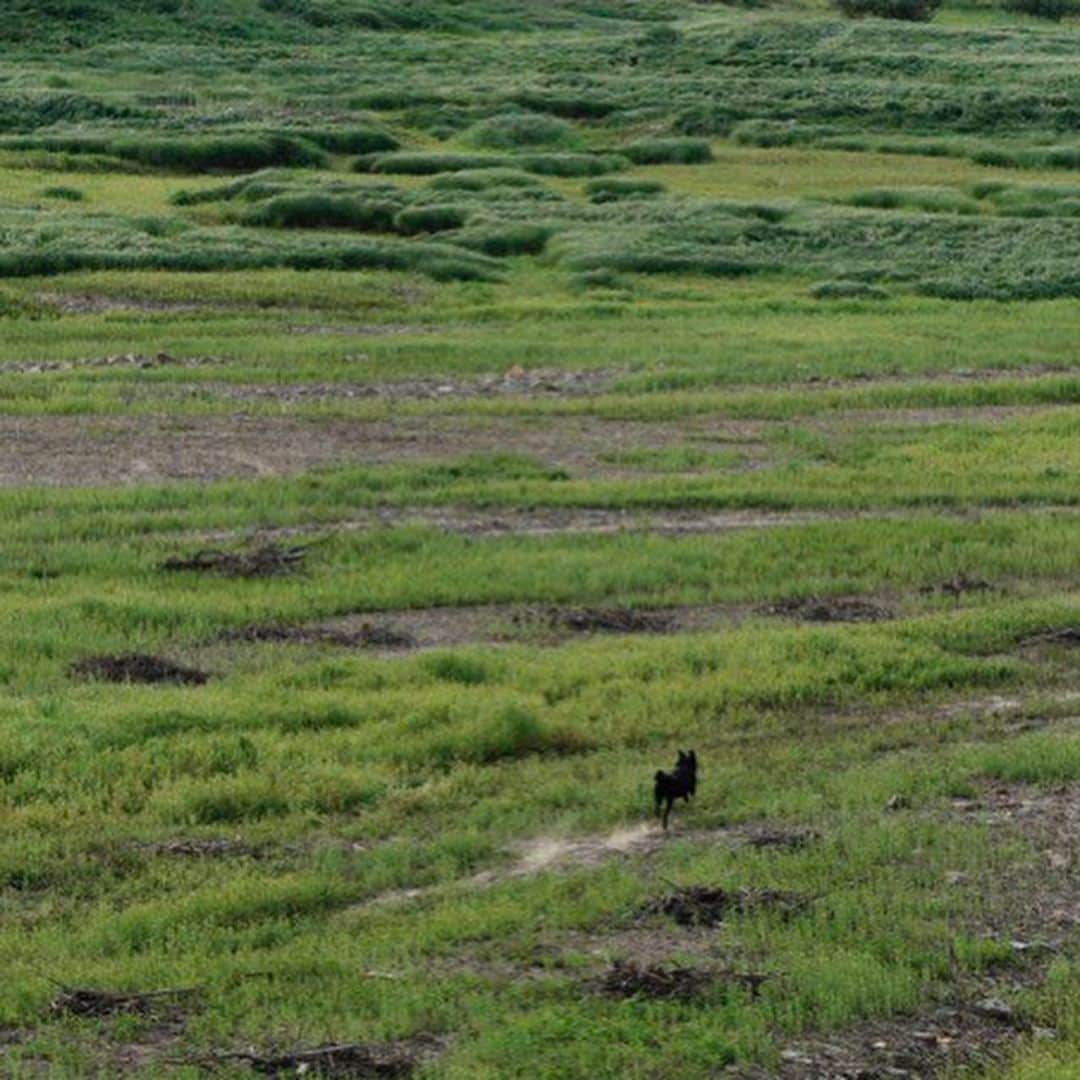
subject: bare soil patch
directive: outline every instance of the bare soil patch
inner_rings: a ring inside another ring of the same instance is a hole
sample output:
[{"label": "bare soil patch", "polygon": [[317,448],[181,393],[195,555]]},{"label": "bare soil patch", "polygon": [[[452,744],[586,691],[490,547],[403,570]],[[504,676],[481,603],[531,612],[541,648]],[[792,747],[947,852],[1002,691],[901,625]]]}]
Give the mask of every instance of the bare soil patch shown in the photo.
[{"label": "bare soil patch", "polygon": [[245,551],[233,551],[214,549],[205,549],[188,556],[176,556],[162,562],[158,568],[164,571],[192,571],[212,573],[227,577],[250,578],[263,578],[284,576],[295,572],[303,565],[312,544],[285,547],[270,542]]},{"label": "bare soil patch", "polygon": [[367,622],[350,631],[282,623],[258,624],[227,631],[220,635],[218,640],[227,642],[320,645],[328,644],[342,647],[388,649],[392,650],[416,648],[416,639],[410,634],[380,622]]},{"label": "bare soil patch", "polygon": [[805,910],[812,901],[802,894],[769,889],[742,888],[730,890],[721,887],[699,886],[680,887],[647,903],[641,910],[641,914],[647,916],[661,915],[672,919],[681,926],[718,926],[730,915],[763,912],[775,913],[787,919]]},{"label": "bare soil patch", "polygon": [[515,452],[575,475],[625,475],[601,461],[601,456],[618,449],[682,445],[695,431],[705,438],[756,440],[762,423],[701,418],[686,422],[601,421],[590,417],[529,418],[513,417],[399,417],[391,419],[303,418],[285,415],[171,416],[158,414],[134,417],[38,416],[0,416],[0,485],[100,485],[292,475],[331,465],[375,466],[406,462],[444,461],[468,455]]},{"label": "bare soil patch", "polygon": [[204,838],[182,837],[167,840],[140,842],[136,845],[137,849],[148,854],[167,857],[216,859],[248,857],[261,858],[265,853],[264,849],[241,841],[224,838]]},{"label": "bare soil patch", "polygon": [[763,614],[797,619],[810,622],[862,622],[881,621],[896,618],[895,613],[880,605],[861,597],[795,597],[761,607],[759,611]]},{"label": "bare soil patch", "polygon": [[262,1054],[251,1051],[220,1052],[189,1061],[210,1070],[215,1070],[229,1062],[245,1063],[253,1072],[268,1076],[309,1076],[327,1078],[390,1078],[411,1076],[420,1068],[430,1063],[445,1050],[445,1041],[433,1036],[417,1036],[393,1043],[335,1044],[309,1049],[270,1052]]},{"label": "bare soil patch", "polygon": [[768,849],[783,851],[794,851],[801,850],[812,845],[820,840],[820,833],[811,829],[785,829],[768,825],[750,827],[746,832],[746,844],[759,850]]},{"label": "bare soil patch", "polygon": [[138,653],[111,656],[107,655],[85,657],[71,666],[72,674],[83,678],[116,683],[167,684],[196,686],[205,684],[210,677],[206,672],[177,663],[166,658]]},{"label": "bare soil patch", "polygon": [[511,619],[515,626],[524,630],[546,629],[550,631],[565,631],[573,634],[610,633],[622,634],[645,633],[668,633],[676,627],[677,613],[671,610],[653,610],[618,607],[604,608],[580,608],[551,605],[536,605],[515,611]]},{"label": "bare soil patch", "polygon": [[714,984],[715,975],[706,969],[685,966],[643,965],[627,962],[617,961],[595,983],[597,991],[605,996],[622,999],[626,998],[645,997],[653,999],[686,1001],[698,998]]},{"label": "bare soil patch", "polygon": [[144,992],[118,992],[87,988],[64,987],[49,1005],[54,1014],[68,1014],[86,1017],[102,1017],[120,1014],[158,1015],[162,1013],[172,1013],[182,1009],[184,1001],[198,996],[202,991],[198,988],[177,988]]},{"label": "bare soil patch", "polygon": [[869,1080],[889,1077],[927,1080],[968,1064],[986,1066],[1005,1061],[1021,1034],[1011,1020],[996,1018],[971,1005],[944,1005],[919,1014],[869,1022],[818,1039],[802,1041],[783,1050],[777,1070],[745,1070],[737,1075],[747,1078],[781,1077],[785,1080]]},{"label": "bare soil patch", "polygon": [[[389,400],[444,400],[513,397],[588,396],[605,392],[622,372],[617,369],[575,370],[547,369],[513,369],[509,372],[484,375],[469,379],[450,377],[417,377],[397,380],[320,383],[316,382],[240,384],[218,383],[201,383],[196,387],[184,388],[183,392],[207,394],[232,401],[290,403],[364,399]],[[418,332],[426,328],[411,327],[395,328],[374,326],[365,328],[352,328],[352,332],[375,334]],[[320,332],[349,332],[345,329],[329,327]]]},{"label": "bare soil patch", "polygon": [[330,645],[388,651],[424,650],[476,644],[505,645],[517,643],[550,646],[597,634],[662,634],[704,632],[737,623],[751,612],[745,605],[689,605],[677,608],[564,608],[556,606],[477,605],[473,606],[421,609],[342,616],[316,624],[258,624],[228,630],[216,640],[242,644],[264,642],[303,645]]}]

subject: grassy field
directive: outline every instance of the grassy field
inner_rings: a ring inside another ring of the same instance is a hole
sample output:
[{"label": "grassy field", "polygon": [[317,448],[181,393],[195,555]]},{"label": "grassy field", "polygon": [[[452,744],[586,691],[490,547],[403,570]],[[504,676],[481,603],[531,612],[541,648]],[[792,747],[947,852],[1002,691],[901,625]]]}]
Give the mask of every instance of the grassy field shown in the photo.
[{"label": "grassy field", "polygon": [[[1079,28],[978,3],[946,7],[931,24],[844,19],[823,4],[740,6],[667,0],[137,0],[16,0],[0,31],[0,950],[0,1074],[7,1078],[323,1076],[1070,1080],[1080,1074],[1080,317]],[[661,830],[652,810],[653,774],[692,746],[702,761],[699,793]]]}]

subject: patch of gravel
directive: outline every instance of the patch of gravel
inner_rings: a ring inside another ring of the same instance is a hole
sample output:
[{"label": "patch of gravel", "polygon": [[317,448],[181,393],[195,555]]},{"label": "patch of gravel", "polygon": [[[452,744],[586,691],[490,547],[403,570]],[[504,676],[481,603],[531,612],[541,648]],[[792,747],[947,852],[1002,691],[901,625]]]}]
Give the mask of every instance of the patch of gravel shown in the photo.
[{"label": "patch of gravel", "polygon": [[[420,377],[385,381],[320,383],[316,382],[236,384],[201,382],[196,386],[172,388],[175,395],[204,396],[238,402],[296,404],[342,400],[444,400],[510,397],[589,396],[605,392],[621,371],[609,369],[578,371],[556,369],[514,370],[508,372],[479,376],[472,379]],[[370,334],[394,332],[386,328],[370,327],[366,332]]]},{"label": "patch of gravel", "polygon": [[131,353],[65,361],[32,361],[10,362],[0,364],[0,374],[37,374],[86,369],[114,369],[133,368],[144,370],[167,367],[186,368],[196,368],[224,364],[224,359],[212,356],[176,357],[164,352],[153,354],[141,354]]}]

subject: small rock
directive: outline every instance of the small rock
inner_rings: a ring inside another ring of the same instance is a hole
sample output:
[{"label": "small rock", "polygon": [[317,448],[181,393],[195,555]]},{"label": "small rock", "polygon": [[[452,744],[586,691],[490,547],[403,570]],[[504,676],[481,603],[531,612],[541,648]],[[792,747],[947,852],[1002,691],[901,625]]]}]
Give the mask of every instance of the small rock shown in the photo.
[{"label": "small rock", "polygon": [[987,998],[976,1002],[974,1009],[985,1017],[1003,1022],[1011,1022],[1015,1017],[1015,1012],[1009,1004],[999,998]]},{"label": "small rock", "polygon": [[895,812],[904,809],[910,809],[912,804],[908,796],[901,794],[894,794],[886,804],[886,809],[891,812]]}]

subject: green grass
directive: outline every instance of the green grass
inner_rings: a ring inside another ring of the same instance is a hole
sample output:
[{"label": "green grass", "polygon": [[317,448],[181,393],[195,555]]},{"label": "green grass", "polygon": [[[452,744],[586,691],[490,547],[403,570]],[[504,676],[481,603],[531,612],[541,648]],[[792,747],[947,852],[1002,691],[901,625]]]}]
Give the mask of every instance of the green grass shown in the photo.
[{"label": "green grass", "polygon": [[[817,1039],[865,1050],[867,1032],[898,1048],[939,1003],[1004,997],[1034,1033],[969,1066],[971,1080],[1065,1080],[1080,1068],[1077,936],[1039,914],[1072,905],[1063,831],[1080,783],[1073,647],[1046,634],[1077,625],[1078,329],[1075,24],[951,4],[929,25],[843,20],[824,5],[756,9],[670,0],[527,3],[355,0],[16,1],[4,22],[0,90],[0,614],[0,1073],[7,1077],[198,1076],[197,1054],[445,1036],[445,1050],[419,1075],[450,1078],[707,1077],[754,1067],[776,1073],[785,1050]],[[606,998],[596,986],[607,964],[648,959],[770,972],[759,997],[719,984],[691,1002]],[[699,936],[640,909],[676,884],[794,891],[810,901],[797,915],[744,911]],[[59,983],[117,990],[199,985],[204,993],[173,1026],[135,1015],[80,1019],[49,1011]],[[160,569],[172,555],[270,541],[316,543],[295,575],[247,580]],[[691,745],[703,760],[701,790],[655,850],[611,853],[651,822],[651,775]],[[390,653],[322,641],[239,641],[229,631],[254,626],[348,627],[426,625],[434,647]],[[139,651],[202,668],[203,687],[119,685],[82,678],[72,666],[88,656]],[[680,611],[680,632],[582,636],[547,624],[547,607]],[[768,604],[859,596],[894,616],[868,623],[815,623],[766,613]],[[797,851],[749,846],[745,830],[762,825],[817,834]],[[1018,955],[1010,942],[1054,937],[1053,956]],[[125,356],[212,360],[145,367]]]}]

